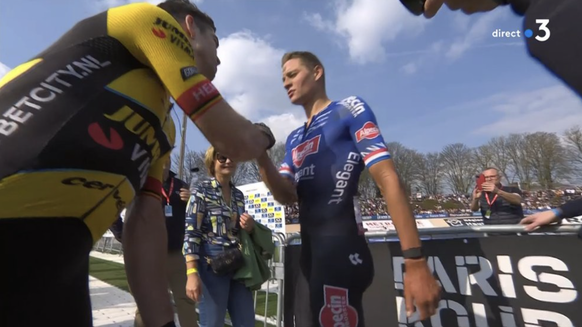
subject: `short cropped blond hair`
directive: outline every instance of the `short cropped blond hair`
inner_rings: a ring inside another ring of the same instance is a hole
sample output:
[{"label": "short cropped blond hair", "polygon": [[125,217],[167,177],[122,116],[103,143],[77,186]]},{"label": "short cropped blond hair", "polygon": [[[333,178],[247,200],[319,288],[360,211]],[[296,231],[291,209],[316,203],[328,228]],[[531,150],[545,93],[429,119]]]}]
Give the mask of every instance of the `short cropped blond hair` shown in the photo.
[{"label": "short cropped blond hair", "polygon": [[215,148],[211,145],[207,150],[205,154],[204,161],[207,171],[210,176],[215,177],[215,162],[216,152]]},{"label": "short cropped blond hair", "polygon": [[320,59],[316,55],[311,52],[305,51],[291,51],[293,52],[288,52],[284,54],[281,60],[281,67],[288,61],[292,59],[299,59],[305,66],[311,70],[318,66],[323,70],[322,78],[321,81],[325,83],[325,69]]}]

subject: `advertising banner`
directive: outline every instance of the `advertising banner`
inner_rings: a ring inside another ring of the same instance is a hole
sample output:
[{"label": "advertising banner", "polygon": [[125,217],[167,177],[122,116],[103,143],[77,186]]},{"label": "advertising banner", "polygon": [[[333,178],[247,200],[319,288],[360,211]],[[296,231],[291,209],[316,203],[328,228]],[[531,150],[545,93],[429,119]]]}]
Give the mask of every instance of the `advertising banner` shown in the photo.
[{"label": "advertising banner", "polygon": [[275,201],[271,193],[263,182],[259,182],[236,187],[244,193],[245,205],[246,211],[258,222],[271,229],[273,232],[286,233],[285,224],[285,206]]},{"label": "advertising banner", "polygon": [[[364,295],[364,305],[366,326],[377,327],[441,327],[464,326],[484,327],[503,326],[507,327],[524,326],[582,326],[582,301],[578,293],[582,283],[582,240],[574,236],[503,236],[433,240],[424,242],[424,248],[430,268],[442,286],[442,296],[437,314],[421,322],[417,313],[407,320],[403,294],[404,262],[398,242],[377,243],[369,244],[374,259],[375,273],[374,281]],[[285,262],[285,326],[307,327],[312,325],[303,322],[310,314],[307,302],[306,278],[301,274],[298,263],[301,245],[287,246]]]}]

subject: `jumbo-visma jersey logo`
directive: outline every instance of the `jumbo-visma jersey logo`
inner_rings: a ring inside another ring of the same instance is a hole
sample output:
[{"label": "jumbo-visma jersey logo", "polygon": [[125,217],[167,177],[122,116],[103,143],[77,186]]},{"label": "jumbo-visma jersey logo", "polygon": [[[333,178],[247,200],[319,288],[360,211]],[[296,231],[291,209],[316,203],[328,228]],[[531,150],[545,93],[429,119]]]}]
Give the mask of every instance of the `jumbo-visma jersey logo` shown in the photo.
[{"label": "jumbo-visma jersey logo", "polygon": [[318,135],[306,141],[293,148],[292,153],[292,157],[293,163],[295,167],[301,167],[304,161],[307,156],[318,152],[319,148],[320,139],[321,135]]}]

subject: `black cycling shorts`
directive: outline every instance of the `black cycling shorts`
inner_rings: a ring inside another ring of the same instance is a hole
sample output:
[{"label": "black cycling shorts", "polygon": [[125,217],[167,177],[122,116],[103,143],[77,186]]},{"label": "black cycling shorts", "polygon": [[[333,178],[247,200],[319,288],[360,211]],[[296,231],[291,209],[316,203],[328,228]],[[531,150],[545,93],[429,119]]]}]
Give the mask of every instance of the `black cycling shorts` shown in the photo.
[{"label": "black cycling shorts", "polygon": [[364,292],[372,283],[374,276],[374,267],[372,257],[364,236],[332,236],[314,237],[302,232],[301,259],[301,270],[308,284],[310,305],[310,317],[296,317],[296,322],[303,322],[299,325],[308,327],[308,320],[311,326],[333,327],[339,325],[347,327],[365,327],[362,300]]},{"label": "black cycling shorts", "polygon": [[89,254],[93,244],[91,235],[87,227],[79,218],[19,218],[17,219],[0,219],[0,326],[48,326],[71,327],[92,327],[92,312],[88,282]]}]

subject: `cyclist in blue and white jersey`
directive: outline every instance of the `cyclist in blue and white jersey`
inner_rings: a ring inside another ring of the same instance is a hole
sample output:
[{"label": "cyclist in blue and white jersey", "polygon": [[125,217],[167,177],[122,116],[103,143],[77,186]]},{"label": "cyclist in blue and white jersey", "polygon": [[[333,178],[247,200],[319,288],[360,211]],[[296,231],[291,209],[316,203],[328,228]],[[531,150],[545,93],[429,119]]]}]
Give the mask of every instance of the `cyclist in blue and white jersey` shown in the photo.
[{"label": "cyclist in blue and white jersey", "polygon": [[360,97],[352,96],[339,101],[331,101],[326,95],[323,65],[314,54],[307,52],[292,52],[284,55],[282,60],[283,82],[292,103],[303,106],[308,121],[290,134],[287,140],[285,159],[278,171],[266,153],[257,160],[261,177],[279,203],[288,204],[298,201],[302,243],[301,268],[309,284],[312,325],[325,327],[332,326],[340,319],[343,326],[364,327],[362,296],[373,280],[374,268],[371,255],[365,237],[358,228],[354,207],[354,197],[357,193],[359,176],[366,167],[382,192],[399,235],[406,265],[405,286],[406,308],[410,316],[414,310],[414,303],[419,309],[422,320],[434,314],[438,305],[440,289],[429,269],[421,250],[421,244],[415,221],[372,110]]}]

